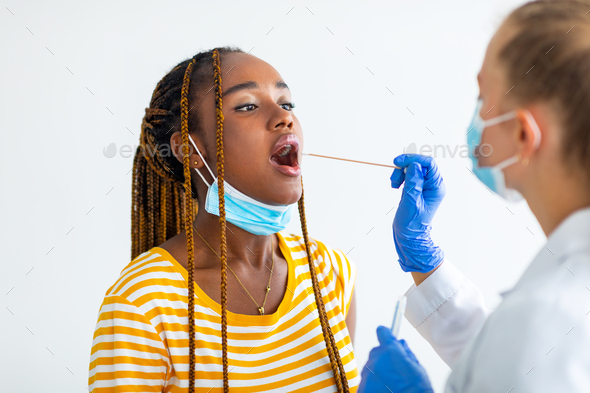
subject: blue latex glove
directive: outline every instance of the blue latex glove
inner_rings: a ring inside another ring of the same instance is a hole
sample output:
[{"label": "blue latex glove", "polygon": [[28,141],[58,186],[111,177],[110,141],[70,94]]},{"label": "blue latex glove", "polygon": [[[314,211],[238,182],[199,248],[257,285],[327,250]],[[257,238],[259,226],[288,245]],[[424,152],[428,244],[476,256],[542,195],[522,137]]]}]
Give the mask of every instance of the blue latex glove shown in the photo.
[{"label": "blue latex glove", "polygon": [[444,252],[433,243],[430,236],[431,222],[437,209],[444,197],[446,188],[437,165],[432,157],[415,154],[401,154],[394,159],[394,164],[402,168],[394,170],[390,178],[392,188],[398,188],[405,181],[402,197],[393,222],[393,237],[402,270],[406,272],[411,271],[426,273],[437,267],[444,259]]},{"label": "blue latex glove", "polygon": [[409,348],[404,340],[397,340],[386,326],[378,326],[377,334],[380,346],[373,348],[366,364],[361,373],[361,383],[357,393],[434,393],[425,371]]}]

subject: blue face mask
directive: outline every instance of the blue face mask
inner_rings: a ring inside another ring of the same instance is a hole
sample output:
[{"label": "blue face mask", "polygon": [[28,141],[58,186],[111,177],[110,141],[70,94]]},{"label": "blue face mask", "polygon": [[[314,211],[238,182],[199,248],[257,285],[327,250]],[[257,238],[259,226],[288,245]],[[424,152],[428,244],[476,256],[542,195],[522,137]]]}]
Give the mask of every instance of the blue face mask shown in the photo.
[{"label": "blue face mask", "polygon": [[[232,186],[224,179],[224,191],[226,220],[233,224],[251,233],[258,235],[267,235],[275,233],[285,229],[291,218],[295,204],[287,205],[269,205],[256,200],[244,194]],[[210,185],[199,171],[195,169],[199,175],[208,187],[208,190],[205,203],[205,210],[211,214],[219,216],[218,178],[213,173],[190,135],[188,137],[215,181]]]},{"label": "blue face mask", "polygon": [[[506,187],[504,174],[502,170],[507,167],[520,161],[520,155],[517,154],[491,167],[480,167],[478,164],[478,159],[475,155],[476,150],[485,157],[484,146],[480,146],[484,128],[492,126],[507,121],[516,117],[516,112],[512,111],[485,121],[479,115],[483,102],[480,97],[467,134],[468,146],[468,153],[473,165],[473,172],[479,180],[483,182],[490,190],[509,201],[516,202],[523,199],[522,195],[517,191]],[[530,113],[526,111],[528,117],[535,137],[535,148],[539,147],[541,136],[540,131],[534,119]],[[492,147],[488,145],[489,150],[492,155]]]}]

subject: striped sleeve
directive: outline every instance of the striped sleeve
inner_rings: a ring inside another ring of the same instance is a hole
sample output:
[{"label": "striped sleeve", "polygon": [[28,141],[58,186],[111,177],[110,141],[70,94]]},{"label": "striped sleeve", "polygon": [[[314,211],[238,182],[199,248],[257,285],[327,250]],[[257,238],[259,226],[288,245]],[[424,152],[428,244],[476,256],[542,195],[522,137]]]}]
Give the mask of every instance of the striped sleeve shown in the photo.
[{"label": "striped sleeve", "polygon": [[166,384],[171,362],[166,348],[161,338],[151,322],[139,308],[122,296],[110,295],[105,297],[100,309],[92,345],[89,373],[89,391],[93,393],[118,392],[162,392]]},{"label": "striped sleeve", "polygon": [[356,278],[356,267],[354,263],[348,259],[344,252],[340,249],[333,249],[321,242],[313,238],[313,243],[315,243],[323,253],[325,257],[325,260],[329,261],[332,266],[333,272],[333,277],[335,277],[335,286],[336,294],[339,300],[339,305],[346,319],[351,304]]},{"label": "striped sleeve", "polygon": [[348,259],[344,252],[340,249],[335,249],[333,253],[335,257],[334,267],[338,266],[338,279],[343,288],[342,292],[341,305],[343,311],[346,319],[350,307],[356,279],[356,266],[352,261]]}]

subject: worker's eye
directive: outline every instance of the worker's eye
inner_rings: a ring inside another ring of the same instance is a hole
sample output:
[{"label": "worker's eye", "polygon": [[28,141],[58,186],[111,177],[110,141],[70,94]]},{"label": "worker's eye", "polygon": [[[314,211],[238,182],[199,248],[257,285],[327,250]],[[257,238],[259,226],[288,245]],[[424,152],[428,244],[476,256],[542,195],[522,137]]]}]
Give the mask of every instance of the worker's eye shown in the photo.
[{"label": "worker's eye", "polygon": [[286,106],[286,108],[284,108],[284,109],[289,111],[295,108],[295,103],[291,102],[288,103],[282,104],[281,105],[282,107]]},{"label": "worker's eye", "polygon": [[[256,105],[254,104],[244,104],[244,105],[236,107],[235,110],[238,111],[245,112],[253,110]],[[253,108],[251,109],[246,109],[248,108]],[[245,109],[247,110],[244,110]]]}]

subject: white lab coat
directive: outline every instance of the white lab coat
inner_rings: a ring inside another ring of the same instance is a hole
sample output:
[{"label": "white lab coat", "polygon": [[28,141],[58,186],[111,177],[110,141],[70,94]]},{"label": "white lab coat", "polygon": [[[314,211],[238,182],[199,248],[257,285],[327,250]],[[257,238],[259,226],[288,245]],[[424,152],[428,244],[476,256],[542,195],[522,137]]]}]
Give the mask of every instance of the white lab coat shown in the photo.
[{"label": "white lab coat", "polygon": [[408,300],[405,316],[450,367],[452,371],[445,388],[445,393],[520,393],[525,392],[546,393],[565,393],[590,392],[590,207],[575,212],[565,219],[548,238],[547,243],[534,259],[512,290],[502,293],[503,300],[493,313],[484,306],[482,295],[478,288],[447,260],[417,288],[414,284],[407,292]]}]

